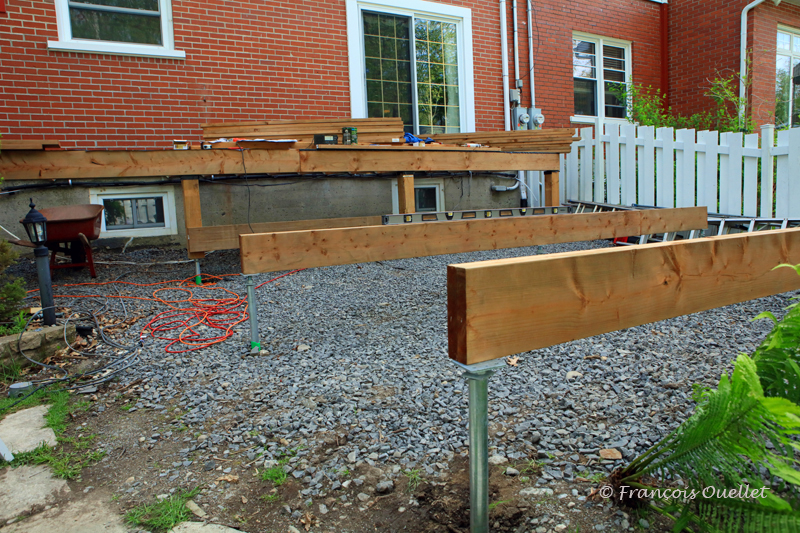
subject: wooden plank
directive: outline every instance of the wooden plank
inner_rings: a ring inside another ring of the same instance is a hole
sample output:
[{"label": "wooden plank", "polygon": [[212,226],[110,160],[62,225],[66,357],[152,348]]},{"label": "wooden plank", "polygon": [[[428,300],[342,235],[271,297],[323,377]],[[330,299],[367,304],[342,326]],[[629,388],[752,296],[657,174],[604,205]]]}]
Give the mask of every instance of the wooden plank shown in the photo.
[{"label": "wooden plank", "polygon": [[450,357],[464,364],[472,364],[591,336],[649,323],[800,288],[800,278],[791,268],[771,269],[781,263],[800,264],[800,229],[788,229],[625,247],[452,265],[448,266],[448,329]]},{"label": "wooden plank", "polygon": [[189,229],[202,227],[202,219],[199,188],[199,181],[195,179],[188,179],[181,182],[183,195],[184,219],[187,238],[187,247],[189,251],[188,257],[194,259],[202,258],[206,255],[202,252],[191,252]]},{"label": "wooden plank", "polygon": [[336,121],[345,121],[352,122],[356,124],[362,124],[377,123],[395,121],[402,123],[402,119],[398,118],[361,118],[357,119],[341,118],[315,118],[317,119],[294,120],[281,119],[279,120],[265,120],[237,122],[211,123],[200,124],[202,128],[209,128],[223,126],[230,126],[257,125],[261,124],[266,125],[295,124],[301,125],[303,124],[326,123]]},{"label": "wooden plank", "polygon": [[303,151],[291,150],[177,150],[151,151],[18,151],[0,152],[0,174],[8,180],[65,179],[84,179],[161,176],[237,174],[246,173],[368,172],[449,171],[555,170],[559,168],[558,154],[523,154],[496,152],[399,151],[393,152],[362,150],[338,151]]},{"label": "wooden plank", "polygon": [[545,196],[545,205],[550,206],[560,206],[560,195],[559,172],[555,171],[545,171],[544,174]]},{"label": "wooden plank", "polygon": [[609,238],[705,228],[707,224],[706,210],[702,208],[627,211],[583,214],[544,215],[497,219],[448,222],[420,223],[349,228],[240,235],[242,272],[246,274],[335,265],[537,245]]},{"label": "wooden plank", "polygon": [[414,176],[413,175],[404,175],[398,178],[398,197],[399,213],[403,214],[408,213],[416,213],[414,184]]},{"label": "wooden plank", "polygon": [[381,225],[382,221],[382,216],[365,216],[328,219],[317,219],[260,223],[252,223],[252,231],[249,224],[188,228],[187,233],[190,252],[207,252],[216,250],[239,249],[239,235],[247,233],[262,233],[350,227]]},{"label": "wooden plank", "polygon": [[451,145],[441,145],[431,144],[418,146],[404,145],[377,144],[371,145],[359,144],[357,145],[316,145],[316,150],[372,150],[395,151],[412,150],[410,151],[427,150],[459,151],[496,152],[502,151],[496,147],[475,147]]},{"label": "wooden plank", "polygon": [[394,152],[359,150],[342,151],[332,150],[300,151],[300,169],[301,173],[314,172],[348,172],[352,173],[406,171],[484,171],[527,170],[559,170],[558,154],[522,154],[499,152],[469,152],[427,151],[423,149],[416,151],[398,151]]},{"label": "wooden plank", "polygon": [[[164,176],[239,174],[245,172],[242,163],[242,152],[235,150],[154,150],[145,151],[0,151],[0,174],[7,180],[68,179],[83,179]],[[299,152],[295,150],[251,150],[243,152],[247,173],[287,173],[300,171]]]},{"label": "wooden plank", "polygon": [[25,140],[0,138],[0,150],[43,150],[47,147],[54,148],[60,148],[60,141],[52,140]]}]

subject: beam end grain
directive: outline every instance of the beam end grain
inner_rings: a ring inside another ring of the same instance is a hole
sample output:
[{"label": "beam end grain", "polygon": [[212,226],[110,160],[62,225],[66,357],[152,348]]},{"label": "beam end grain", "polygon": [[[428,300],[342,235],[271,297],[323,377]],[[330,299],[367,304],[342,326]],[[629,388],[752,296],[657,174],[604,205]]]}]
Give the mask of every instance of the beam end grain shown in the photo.
[{"label": "beam end grain", "polygon": [[466,355],[466,317],[464,313],[468,305],[466,298],[466,271],[450,264],[447,269],[447,304],[448,344],[450,357],[463,364],[467,364]]},{"label": "beam end grain", "polygon": [[604,249],[452,265],[448,266],[448,291],[451,278],[457,295],[448,299],[448,325],[457,329],[448,332],[452,344],[449,349],[450,357],[466,364],[472,364],[570,341],[793,290],[800,288],[800,277],[791,269],[771,270],[780,263],[800,264],[800,229],[766,231],[612,249]]}]

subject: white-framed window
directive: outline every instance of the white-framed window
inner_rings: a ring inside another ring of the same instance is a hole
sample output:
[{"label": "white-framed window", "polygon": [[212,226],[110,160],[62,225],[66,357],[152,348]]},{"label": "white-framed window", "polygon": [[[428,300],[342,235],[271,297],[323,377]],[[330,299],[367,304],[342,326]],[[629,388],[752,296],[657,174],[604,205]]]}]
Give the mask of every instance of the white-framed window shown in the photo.
[{"label": "white-framed window", "polygon": [[574,115],[570,121],[580,123],[593,123],[598,118],[602,121],[626,121],[627,111],[627,104],[618,98],[615,89],[631,82],[632,61],[631,56],[631,43],[615,39],[575,32],[573,32],[573,54]]},{"label": "white-framed window", "polygon": [[[414,181],[415,204],[416,212],[441,212],[446,210],[444,195],[444,180],[440,178],[421,178]],[[398,180],[394,178],[392,188],[392,208],[394,214],[399,214],[399,201]]]},{"label": "white-framed window", "polygon": [[353,118],[388,117],[402,117],[407,132],[422,135],[475,130],[471,9],[419,0],[346,0],[351,104]]},{"label": "white-framed window", "polygon": [[129,187],[90,189],[90,203],[104,206],[101,231],[101,238],[120,237],[145,237],[177,234],[177,223],[174,188],[169,186],[144,186],[142,187]]},{"label": "white-framed window", "polygon": [[59,41],[48,41],[48,49],[52,50],[169,58],[185,58],[185,51],[175,50],[173,29],[172,0],[55,0]]},{"label": "white-framed window", "polygon": [[780,27],[777,32],[776,53],[776,76],[775,123],[778,128],[800,126],[800,30]]}]

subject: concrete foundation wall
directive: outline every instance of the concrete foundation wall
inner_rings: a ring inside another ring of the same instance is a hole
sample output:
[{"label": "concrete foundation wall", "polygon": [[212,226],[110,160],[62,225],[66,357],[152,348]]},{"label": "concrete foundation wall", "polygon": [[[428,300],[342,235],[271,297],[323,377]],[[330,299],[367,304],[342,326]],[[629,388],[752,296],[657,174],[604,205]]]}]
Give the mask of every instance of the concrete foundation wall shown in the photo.
[{"label": "concrete foundation wall", "polygon": [[[327,218],[381,215],[393,213],[393,178],[355,179],[331,179],[287,178],[283,179],[249,179],[249,188],[244,180],[218,182],[200,181],[202,220],[204,226],[286,221]],[[519,206],[521,191],[503,192],[491,192],[491,185],[514,185],[512,180],[477,175],[472,177],[442,177],[446,210],[511,207]],[[34,190],[0,196],[0,224],[21,238],[28,239],[19,221],[28,211],[29,198],[33,197],[37,208],[90,203],[91,188],[74,187]],[[184,208],[180,183],[159,185],[171,189],[175,204],[176,232],[174,235],[134,237],[134,245],[185,245]],[[131,237],[116,237],[113,231],[103,233],[95,244],[116,247],[124,245]],[[136,189],[132,187],[104,187],[116,194],[134,193]],[[152,179],[140,179],[136,182],[156,184],[164,180]],[[5,182],[4,186],[19,185],[25,182]],[[10,238],[3,231],[1,238]],[[31,250],[19,248],[23,253]]]}]

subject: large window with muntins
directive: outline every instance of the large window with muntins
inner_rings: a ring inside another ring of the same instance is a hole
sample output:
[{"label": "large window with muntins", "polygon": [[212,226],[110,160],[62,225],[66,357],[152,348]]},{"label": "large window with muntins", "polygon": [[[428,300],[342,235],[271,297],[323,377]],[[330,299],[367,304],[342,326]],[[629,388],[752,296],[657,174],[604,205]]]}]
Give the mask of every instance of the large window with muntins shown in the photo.
[{"label": "large window with muntins", "polygon": [[402,119],[405,131],[419,135],[458,132],[474,128],[471,35],[471,15],[468,9],[417,0],[376,0],[372,1],[348,0],[348,35],[351,81],[351,105],[354,117],[398,117]]},{"label": "large window with muntins", "polygon": [[407,132],[423,134],[460,132],[457,27],[455,23],[364,11],[363,16],[365,63],[368,117],[401,117]]},{"label": "large window with muntins", "polygon": [[776,86],[775,123],[778,128],[800,126],[800,30],[794,31],[782,29],[777,32],[776,53]]}]

